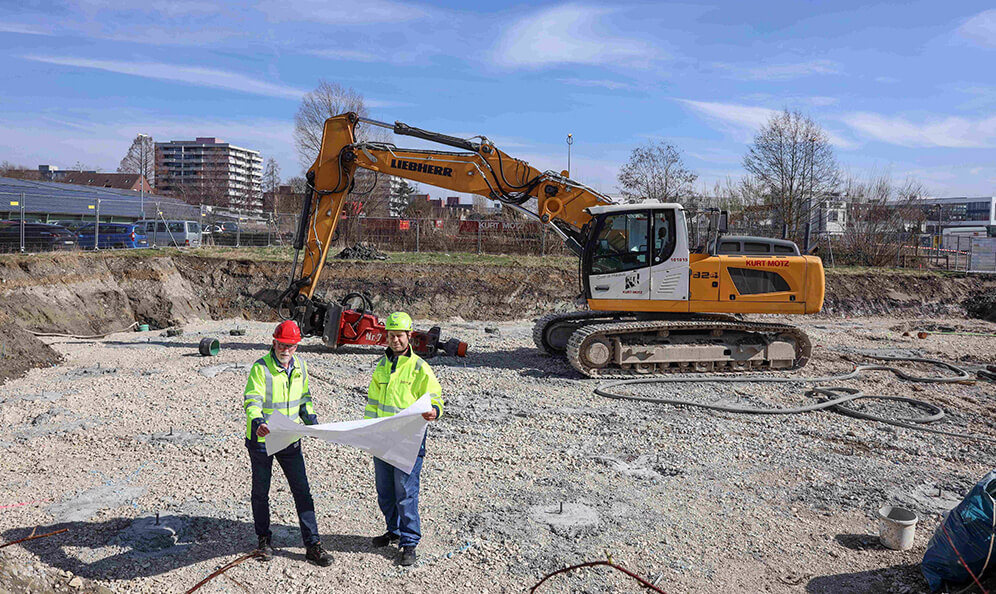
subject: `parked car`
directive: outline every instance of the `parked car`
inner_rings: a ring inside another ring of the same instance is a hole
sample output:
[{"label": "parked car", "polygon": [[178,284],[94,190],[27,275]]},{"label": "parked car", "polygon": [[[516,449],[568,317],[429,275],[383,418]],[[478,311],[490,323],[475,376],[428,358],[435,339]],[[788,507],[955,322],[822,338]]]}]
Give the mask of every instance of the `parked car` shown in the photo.
[{"label": "parked car", "polygon": [[135,223],[141,226],[148,238],[150,245],[159,246],[177,246],[200,247],[202,243],[202,236],[201,225],[197,221],[183,220],[145,220]]},{"label": "parked car", "polygon": [[63,227],[75,233],[82,227],[86,225],[91,223],[85,220],[58,220],[53,222],[50,224],[55,224]]},{"label": "parked car", "polygon": [[[72,232],[58,225],[24,222],[24,236],[25,250],[30,252],[74,249],[77,245],[77,238]],[[0,252],[20,252],[21,240],[21,222],[17,220],[0,220]]]},{"label": "parked car", "polygon": [[95,243],[100,249],[129,248],[141,248],[148,247],[148,240],[139,225],[132,223],[101,223],[97,229],[93,223],[89,223],[78,230],[78,239],[79,247],[83,249],[94,249]]},{"label": "parked car", "polygon": [[236,233],[240,230],[238,224],[234,221],[226,221],[218,223],[215,227],[215,231],[219,233]]}]

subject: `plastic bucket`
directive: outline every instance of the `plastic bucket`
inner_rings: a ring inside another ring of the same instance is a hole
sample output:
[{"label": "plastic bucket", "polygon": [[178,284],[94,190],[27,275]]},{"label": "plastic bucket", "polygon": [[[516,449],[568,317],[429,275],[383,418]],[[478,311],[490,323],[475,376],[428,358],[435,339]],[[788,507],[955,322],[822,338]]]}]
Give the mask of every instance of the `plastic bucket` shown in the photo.
[{"label": "plastic bucket", "polygon": [[220,344],[218,340],[210,337],[206,337],[201,340],[199,344],[199,351],[202,356],[214,356],[218,354],[220,350]]},{"label": "plastic bucket", "polygon": [[918,518],[915,512],[902,508],[886,505],[879,509],[879,521],[880,541],[886,548],[903,551],[912,548],[914,540],[916,526]]}]

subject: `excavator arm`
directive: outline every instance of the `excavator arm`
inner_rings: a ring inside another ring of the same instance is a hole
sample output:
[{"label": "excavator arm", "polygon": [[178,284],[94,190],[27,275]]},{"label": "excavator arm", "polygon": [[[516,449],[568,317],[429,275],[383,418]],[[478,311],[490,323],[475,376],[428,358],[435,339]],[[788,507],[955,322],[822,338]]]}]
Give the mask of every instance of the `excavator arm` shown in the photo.
[{"label": "excavator arm", "polygon": [[[585,208],[614,203],[611,199],[567,177],[566,172],[540,171],[500,150],[488,138],[464,139],[415,128],[400,122],[389,124],[359,117],[352,112],[330,118],[326,121],[319,155],[307,174],[309,186],[295,244],[297,250],[305,250],[300,274],[296,274],[297,291],[307,299],[312,299],[341,215],[345,199],[351,189],[357,167],[455,191],[480,195],[497,201],[551,226],[573,251],[580,256],[583,228],[591,219]],[[410,136],[460,149],[456,152],[399,148],[392,144],[375,142],[356,143],[355,127],[360,123],[389,128],[396,134]]]},{"label": "excavator arm", "polygon": [[[330,347],[342,344],[382,344],[384,336],[380,322],[369,312],[346,309],[338,304],[326,303],[314,295],[358,167],[455,191],[480,195],[496,201],[550,226],[576,254],[581,255],[585,227],[592,218],[586,209],[593,206],[612,204],[612,200],[588,187],[567,177],[566,172],[540,171],[500,150],[486,136],[464,139],[412,127],[400,122],[391,124],[358,117],[355,113],[345,113],[326,120],[319,154],[306,175],[308,186],[294,243],[295,253],[291,283],[280,299],[280,309],[287,308],[306,334],[321,336]],[[383,142],[357,142],[356,126],[361,123],[391,129],[395,134],[418,138],[457,149],[453,151],[405,149]],[[467,349],[465,343],[438,342],[438,328],[425,333],[416,333],[412,342],[432,354],[437,348],[458,353]]]}]

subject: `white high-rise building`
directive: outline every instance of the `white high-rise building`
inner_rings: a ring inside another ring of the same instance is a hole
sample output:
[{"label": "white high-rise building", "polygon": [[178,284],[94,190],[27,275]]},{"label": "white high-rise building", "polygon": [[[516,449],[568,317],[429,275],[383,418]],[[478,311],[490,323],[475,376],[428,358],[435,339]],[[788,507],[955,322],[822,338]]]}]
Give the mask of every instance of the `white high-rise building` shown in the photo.
[{"label": "white high-rise building", "polygon": [[261,213],[263,208],[262,185],[262,159],[259,152],[235,146],[213,137],[198,137],[192,141],[176,141],[156,143],[156,188],[158,192],[175,194],[194,204],[201,203],[216,206],[243,209],[249,212]]}]

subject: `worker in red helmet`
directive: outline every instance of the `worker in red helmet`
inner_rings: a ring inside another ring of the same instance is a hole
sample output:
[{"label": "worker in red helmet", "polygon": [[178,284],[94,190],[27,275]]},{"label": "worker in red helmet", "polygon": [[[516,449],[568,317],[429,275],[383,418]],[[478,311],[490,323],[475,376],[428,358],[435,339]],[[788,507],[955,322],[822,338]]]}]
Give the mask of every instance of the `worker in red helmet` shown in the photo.
[{"label": "worker in red helmet", "polygon": [[268,561],[273,555],[269,501],[268,496],[272,473],[273,458],[277,459],[288,481],[293,497],[306,550],[306,559],[324,567],[331,564],[332,558],[321,545],[310,487],[307,479],[300,439],[271,457],[266,454],[265,437],[269,432],[266,422],[273,414],[282,414],[295,422],[310,425],[317,424],[309,386],[307,366],[303,359],[294,354],[301,339],[301,331],[296,322],[289,320],[279,324],[274,332],[270,352],[254,363],[250,370],[244,393],[244,409],[246,413],[246,445],[250,456],[252,476],[251,503],[261,560]]}]

